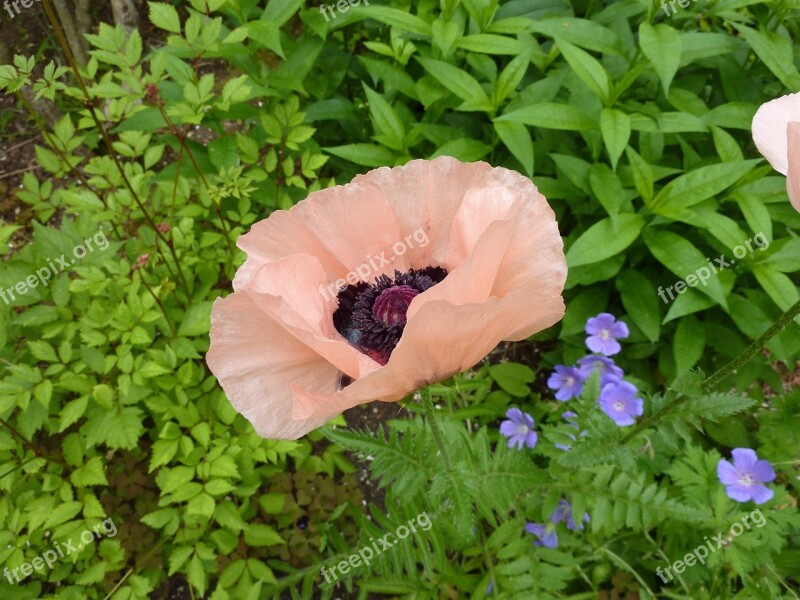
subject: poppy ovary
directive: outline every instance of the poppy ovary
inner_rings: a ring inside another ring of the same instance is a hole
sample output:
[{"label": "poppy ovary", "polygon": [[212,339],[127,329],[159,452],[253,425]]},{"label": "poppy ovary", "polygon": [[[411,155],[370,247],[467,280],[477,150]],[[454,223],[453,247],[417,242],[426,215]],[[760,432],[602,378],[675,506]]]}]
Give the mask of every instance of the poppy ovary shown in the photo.
[{"label": "poppy ovary", "polygon": [[407,285],[400,285],[385,289],[379,294],[374,303],[372,309],[374,316],[388,326],[406,323],[406,314],[411,302],[419,293],[419,291]]}]

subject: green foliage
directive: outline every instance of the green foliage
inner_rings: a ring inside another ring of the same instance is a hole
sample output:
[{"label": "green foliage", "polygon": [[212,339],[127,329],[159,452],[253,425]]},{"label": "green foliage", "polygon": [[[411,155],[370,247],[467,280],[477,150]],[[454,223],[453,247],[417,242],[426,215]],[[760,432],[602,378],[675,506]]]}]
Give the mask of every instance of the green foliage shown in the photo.
[{"label": "green foliage", "polygon": [[[795,505],[800,394],[783,389],[800,351],[798,323],[792,323],[758,356],[720,383],[721,394],[702,388],[703,376],[728,362],[798,298],[800,216],[786,200],[785,180],[759,159],[750,137],[750,121],[759,104],[798,87],[796,2],[694,3],[666,20],[659,5],[631,0],[591,3],[473,0],[373,0],[326,19],[318,7],[295,0],[190,0],[176,3],[148,2],[142,32],[101,23],[87,36],[91,56],[78,83],[60,56],[16,56],[0,69],[0,89],[29,113],[39,170],[22,179],[20,222],[0,225],[2,252],[0,319],[0,563],[13,569],[110,518],[118,529],[17,584],[0,577],[2,598],[146,598],[175,575],[199,598],[331,597],[340,590],[323,586],[320,570],[426,511],[434,525],[386,552],[343,584],[354,596],[576,598],[600,594],[705,598],[796,598],[800,528]],[[570,266],[564,321],[535,340],[536,351],[515,362],[495,361],[432,391],[445,400],[442,424],[451,467],[420,417],[389,422],[372,433],[329,428],[296,442],[263,441],[234,410],[204,364],[212,302],[227,293],[241,256],[236,238],[274,210],[290,208],[308,194],[371,168],[442,155],[515,169],[531,177],[556,211]],[[622,363],[645,394],[645,416],[633,428],[618,428],[596,407],[597,381],[573,402],[584,437],[562,420],[543,383],[549,366],[582,357],[584,321],[603,310],[621,316],[632,330]],[[742,508],[726,497],[715,475],[717,460],[746,445],[777,464],[776,498],[764,507],[767,524],[664,587],[654,572],[740,519]],[[535,547],[525,523],[545,523],[562,498],[592,521],[582,532],[558,526],[559,548]],[[511,404],[533,414],[540,441],[533,451],[510,450],[496,428]],[[367,460],[384,497],[364,505],[347,449]],[[731,263],[699,286],[688,282],[719,257]],[[62,116],[49,128],[30,99],[52,103]]]}]

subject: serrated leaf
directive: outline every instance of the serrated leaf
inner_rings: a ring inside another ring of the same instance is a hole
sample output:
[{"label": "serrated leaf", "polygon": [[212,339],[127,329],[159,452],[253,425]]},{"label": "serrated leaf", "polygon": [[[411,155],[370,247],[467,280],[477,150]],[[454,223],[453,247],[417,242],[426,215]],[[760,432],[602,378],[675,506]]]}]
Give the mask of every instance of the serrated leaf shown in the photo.
[{"label": "serrated leaf", "polygon": [[148,2],[149,10],[150,8],[149,17],[150,21],[156,26],[172,33],[181,34],[181,22],[177,10],[171,5],[162,3]]},{"label": "serrated leaf", "polygon": [[70,476],[70,481],[77,487],[86,487],[96,485],[108,485],[104,470],[104,466],[101,457],[93,457],[84,464],[73,471]]}]

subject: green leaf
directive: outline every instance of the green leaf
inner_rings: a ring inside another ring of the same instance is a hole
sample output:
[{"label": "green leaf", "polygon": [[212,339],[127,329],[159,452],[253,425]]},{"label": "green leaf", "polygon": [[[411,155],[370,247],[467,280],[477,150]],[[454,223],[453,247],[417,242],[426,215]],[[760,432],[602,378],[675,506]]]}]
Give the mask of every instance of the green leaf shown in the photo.
[{"label": "green leaf", "polygon": [[173,548],[169,555],[168,562],[169,566],[168,575],[172,575],[180,570],[189,558],[194,552],[194,546],[179,546],[174,548]]},{"label": "green leaf", "polygon": [[69,501],[58,504],[48,515],[47,518],[42,527],[47,529],[65,523],[77,515],[83,509],[83,503],[78,501]]},{"label": "green leaf", "polygon": [[[727,302],[720,282],[706,258],[693,244],[678,234],[668,231],[656,229],[651,227],[643,231],[643,238],[654,257],[681,280],[674,285],[676,294],[683,294],[688,289],[695,286],[689,286],[689,276],[706,279],[705,285],[698,285],[699,281],[695,282],[698,291],[706,295],[721,305],[727,310]],[[707,271],[708,278],[704,277]]]},{"label": "green leaf", "polygon": [[659,287],[660,298],[666,303],[673,302],[662,322],[664,324],[668,322],[682,317],[688,314],[692,314],[709,308],[717,304],[714,300],[694,289],[688,289],[683,293],[679,295],[674,293],[674,285],[673,288],[674,303],[669,295],[663,287]]},{"label": "green leaf", "polygon": [[669,87],[681,61],[682,44],[680,35],[673,27],[662,23],[654,26],[644,20],[639,27],[639,41],[641,49],[656,71],[661,81],[665,96],[669,94]]},{"label": "green leaf", "polygon": [[394,150],[401,151],[404,149],[405,129],[400,118],[393,108],[382,96],[371,89],[366,84],[362,84],[365,90],[368,98],[370,113],[377,129],[384,134],[388,146]]},{"label": "green leaf", "polygon": [[204,597],[207,584],[207,578],[203,564],[203,563],[196,553],[189,562],[189,565],[186,572],[189,584],[197,590],[200,597]]},{"label": "green leaf", "polygon": [[744,161],[744,156],[737,142],[734,137],[722,128],[715,126],[711,126],[711,128],[714,144],[721,161],[726,162]]},{"label": "green leaf", "polygon": [[441,57],[446,59],[452,54],[455,44],[459,39],[463,30],[463,24],[461,27],[455,22],[451,20],[446,20],[441,16],[432,22],[433,40],[434,45],[439,51]]},{"label": "green leaf", "polygon": [[178,512],[175,508],[164,508],[145,515],[141,518],[141,521],[149,526],[157,529],[161,529],[171,521],[176,521],[179,519]]},{"label": "green leaf", "polygon": [[591,190],[595,195],[602,206],[610,216],[619,214],[622,205],[625,199],[626,195],[621,182],[616,173],[603,163],[598,162],[592,165],[589,172],[589,181]]},{"label": "green leaf", "polygon": [[271,527],[261,524],[249,524],[244,533],[244,540],[247,545],[258,547],[286,544],[286,541]]},{"label": "green leaf", "polygon": [[241,518],[238,511],[230,500],[224,500],[215,506],[214,516],[219,524],[235,532],[240,532],[247,528],[248,524]]},{"label": "green leaf", "polygon": [[787,89],[794,90],[800,89],[800,73],[795,65],[792,42],[791,38],[788,34],[782,35],[776,32],[762,32],[731,21],[732,26],[738,30],[759,58],[780,81]]},{"label": "green leaf", "polygon": [[132,406],[127,406],[123,408],[114,408],[110,410],[104,410],[88,419],[82,431],[86,437],[86,442],[89,446],[104,442],[110,449],[121,449],[131,450],[137,446],[140,438],[145,430],[142,421],[143,412],[139,408]]},{"label": "green leaf", "polygon": [[235,135],[224,135],[208,143],[208,149],[209,157],[213,165],[220,171],[229,169],[239,165],[239,158],[237,140]]},{"label": "green leaf", "polygon": [[440,147],[432,154],[430,158],[434,158],[438,156],[452,156],[464,162],[473,162],[481,160],[492,151],[492,146],[477,140],[469,138],[460,138],[455,140],[450,140]]},{"label": "green leaf", "polygon": [[660,335],[660,309],[658,296],[655,287],[648,277],[635,270],[625,270],[615,280],[617,290],[620,292],[622,302],[624,307],[634,322],[651,342],[657,342]]},{"label": "green leaf", "polygon": [[244,26],[249,37],[262,46],[272,51],[280,57],[285,58],[284,52],[281,43],[279,27],[273,22],[262,20],[249,22]]},{"label": "green leaf", "polygon": [[203,492],[190,500],[186,507],[187,514],[208,517],[210,518],[214,513],[215,503],[214,499],[210,494]]},{"label": "green leaf", "polygon": [[735,162],[716,164],[698,168],[671,181],[656,196],[651,207],[653,211],[664,216],[670,216],[680,209],[690,207],[718,194],[735,183],[745,175],[756,165],[761,162],[760,158]]},{"label": "green leaf", "polygon": [[532,177],[534,170],[534,148],[530,133],[524,124],[512,121],[501,121],[495,120],[493,123],[495,130],[503,143],[520,163],[528,177]]},{"label": "green leaf", "polygon": [[676,417],[683,417],[696,415],[706,419],[714,420],[720,417],[744,410],[755,404],[755,400],[748,397],[731,394],[720,394],[722,393],[703,396],[699,398],[693,398],[691,402],[685,403],[671,412],[671,416]]},{"label": "green leaf", "polygon": [[339,146],[322,148],[325,152],[344,159],[359,165],[370,167],[393,166],[396,160],[395,154],[387,148],[378,145],[362,143],[356,143]]},{"label": "green leaf", "polygon": [[376,5],[377,6],[360,7],[356,7],[355,12],[360,15],[378,20],[378,21],[405,31],[429,38],[433,35],[431,26],[419,17],[411,14],[407,11]]},{"label": "green leaf", "polygon": [[487,54],[498,55],[506,55],[517,56],[523,54],[528,48],[518,40],[499,35],[491,34],[475,34],[461,37],[456,44],[457,47],[468,51]]},{"label": "green leaf", "polygon": [[595,263],[619,254],[634,242],[638,237],[644,225],[644,219],[636,214],[623,214],[603,219],[593,225],[587,230],[571,245],[566,255],[569,268]]},{"label": "green leaf", "polygon": [[61,411],[58,431],[62,432],[77,421],[84,413],[88,405],[88,396],[85,395],[66,403]]},{"label": "green leaf", "polygon": [[193,304],[186,313],[180,324],[178,334],[180,336],[189,336],[206,335],[210,330],[210,315],[213,304],[212,300]]},{"label": "green leaf", "polygon": [[[753,268],[753,272],[758,282],[764,290],[777,305],[782,310],[788,310],[798,299],[798,293],[797,288],[790,278],[786,275],[775,270],[766,265],[760,264],[756,264]],[[794,319],[800,325],[800,315]]]},{"label": "green leaf", "polygon": [[58,364],[61,362],[52,346],[47,342],[43,340],[31,340],[27,342],[32,355],[39,361],[43,361],[53,364]]},{"label": "green leaf", "polygon": [[148,2],[149,10],[150,8],[149,17],[150,21],[156,26],[172,33],[181,34],[181,25],[179,16],[177,10],[171,5],[162,3]]},{"label": "green leaf", "polygon": [[500,106],[504,100],[510,96],[516,89],[522,80],[527,70],[530,63],[530,52],[526,51],[515,57],[500,73],[495,84],[493,92],[493,104],[496,108]]},{"label": "green leaf", "polygon": [[97,456],[91,458],[83,465],[71,472],[70,481],[77,487],[86,487],[96,485],[109,485],[104,472],[102,457]]},{"label": "green leaf", "polygon": [[485,91],[475,78],[464,71],[450,64],[434,59],[416,56],[416,60],[420,62],[427,72],[446,88],[461,99],[470,110],[491,110],[491,104]]},{"label": "green leaf", "polygon": [[652,203],[654,190],[654,178],[651,166],[629,145],[626,149],[626,155],[631,167],[631,171],[636,189],[646,206],[650,207]]},{"label": "green leaf", "polygon": [[64,437],[62,444],[63,456],[68,465],[75,467],[81,465],[84,457],[80,436],[74,432]]},{"label": "green leaf", "polygon": [[613,168],[616,169],[617,163],[620,157],[627,146],[631,133],[630,119],[626,114],[614,109],[605,108],[601,113],[601,131],[606,148]]},{"label": "green leaf", "polygon": [[530,389],[527,385],[535,380],[536,375],[528,366],[516,363],[502,363],[489,366],[489,374],[497,383],[501,388],[513,396],[520,397],[526,397],[530,395]]},{"label": "green leaf", "polygon": [[608,75],[600,62],[583,50],[571,44],[562,38],[556,37],[557,42],[562,54],[573,71],[581,80],[604,104],[608,104],[610,95],[610,87]]},{"label": "green leaf", "polygon": [[682,372],[687,371],[696,365],[701,357],[705,348],[705,330],[699,322],[692,316],[687,316],[679,321],[673,340],[673,351],[677,371]]},{"label": "green leaf", "polygon": [[148,472],[151,473],[159,467],[167,464],[175,455],[178,449],[179,444],[179,440],[157,440],[153,445],[151,449],[151,457],[149,465]]},{"label": "green leaf", "polygon": [[618,35],[613,31],[592,20],[568,17],[559,17],[555,18],[529,19],[528,28],[534,32],[538,32],[551,37],[564,39],[571,43],[586,49],[607,54],[621,54],[621,42]]},{"label": "green leaf", "polygon": [[514,121],[532,126],[550,129],[581,131],[596,129],[598,124],[593,119],[576,107],[568,104],[546,102],[524,107],[498,117],[495,121]]},{"label": "green leaf", "polygon": [[262,20],[270,21],[279,27],[285,24],[303,5],[303,0],[269,0],[265,9],[262,15]]}]

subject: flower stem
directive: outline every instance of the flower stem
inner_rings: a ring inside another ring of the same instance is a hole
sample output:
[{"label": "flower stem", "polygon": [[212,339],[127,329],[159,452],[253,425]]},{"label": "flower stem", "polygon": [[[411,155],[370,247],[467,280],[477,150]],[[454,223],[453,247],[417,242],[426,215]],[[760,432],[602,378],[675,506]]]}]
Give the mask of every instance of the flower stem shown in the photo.
[{"label": "flower stem", "polygon": [[[800,312],[800,300],[786,311],[757,339],[750,344],[743,352],[701,383],[701,387],[706,391],[710,391],[730,374],[734,372],[749,360],[763,348],[769,340],[782,331]],[[675,409],[689,401],[692,397],[688,395],[681,395],[668,405],[664,406],[660,411],[641,420],[617,443],[621,445],[631,440],[644,430],[654,425]]]},{"label": "flower stem", "polygon": [[763,348],[769,340],[779,333],[796,317],[800,314],[800,299],[779,317],[760,337],[753,342],[739,355],[715,373],[707,378],[702,384],[703,389],[709,390],[714,387],[730,374],[733,373]]},{"label": "flower stem", "polygon": [[426,387],[419,391],[426,417],[434,438],[444,461],[446,469],[449,471],[452,469],[449,455],[442,431],[439,425],[433,404],[432,397],[429,389]]}]

